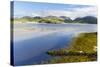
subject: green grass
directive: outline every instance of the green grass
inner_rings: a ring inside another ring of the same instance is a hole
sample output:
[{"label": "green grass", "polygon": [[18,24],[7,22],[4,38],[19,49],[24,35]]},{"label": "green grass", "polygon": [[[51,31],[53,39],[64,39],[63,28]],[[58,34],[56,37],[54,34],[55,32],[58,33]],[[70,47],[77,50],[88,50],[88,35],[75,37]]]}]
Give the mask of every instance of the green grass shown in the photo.
[{"label": "green grass", "polygon": [[71,42],[69,47],[66,47],[59,50],[52,50],[47,52],[47,54],[53,56],[53,59],[50,60],[45,63],[62,63],[77,62],[83,62],[92,61],[96,61],[97,59],[97,53],[96,49],[97,45],[97,33],[95,32],[92,33],[83,33],[79,34],[79,36],[73,39],[72,42]]},{"label": "green grass", "polygon": [[49,18],[45,17],[47,18],[43,18],[38,22],[41,23],[51,23],[55,24],[64,22],[64,20],[56,17],[51,17]]},{"label": "green grass", "polygon": [[72,44],[69,48],[68,50],[71,51],[84,51],[82,52],[90,53],[95,52],[94,49],[96,45],[97,47],[97,35],[96,34],[98,33],[83,33],[78,36],[80,37],[75,38],[71,44]]}]

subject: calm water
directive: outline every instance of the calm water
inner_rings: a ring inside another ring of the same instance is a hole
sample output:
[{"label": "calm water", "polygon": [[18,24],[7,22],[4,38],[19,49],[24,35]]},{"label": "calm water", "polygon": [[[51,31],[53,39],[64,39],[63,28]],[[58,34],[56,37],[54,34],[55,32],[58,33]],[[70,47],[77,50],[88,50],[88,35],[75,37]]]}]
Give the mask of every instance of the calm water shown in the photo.
[{"label": "calm water", "polygon": [[14,57],[15,65],[26,65],[39,64],[42,62],[40,61],[45,61],[51,59],[49,58],[53,58],[45,53],[49,50],[58,49],[65,47],[67,47],[72,39],[72,38],[76,36],[80,33],[85,32],[96,32],[97,30],[97,25],[95,24],[36,24],[28,23],[26,24],[15,24],[14,27],[14,41],[13,39],[14,45],[13,43],[14,47],[13,46],[14,50]]}]

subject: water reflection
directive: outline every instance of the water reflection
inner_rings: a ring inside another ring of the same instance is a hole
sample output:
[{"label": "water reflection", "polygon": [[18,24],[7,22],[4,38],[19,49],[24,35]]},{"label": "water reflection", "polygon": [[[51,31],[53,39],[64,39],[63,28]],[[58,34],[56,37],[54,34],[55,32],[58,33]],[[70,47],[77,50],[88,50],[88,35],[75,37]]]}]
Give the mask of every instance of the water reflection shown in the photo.
[{"label": "water reflection", "polygon": [[[38,64],[42,61],[50,59],[51,57],[45,54],[46,51],[53,49],[59,49],[63,47],[68,46],[68,45],[73,37],[79,33],[86,32],[93,32],[97,31],[96,26],[96,24],[82,24],[84,25],[80,24],[55,24],[57,25],[53,24],[17,24],[19,25],[15,25],[14,28],[15,29],[19,29],[15,32],[14,33],[14,59],[15,63],[13,64],[18,65],[23,65]],[[34,28],[38,29],[42,29],[40,30],[38,32],[34,32],[35,31],[34,30],[28,31],[29,32],[25,34],[23,30],[26,30],[34,29]],[[16,35],[20,32],[18,32],[21,28],[22,30],[21,30],[19,35]],[[45,33],[41,33],[44,31],[41,31],[41,30],[45,30]],[[31,31],[32,31],[33,31],[32,33]],[[25,29],[22,29],[23,28]],[[48,31],[49,30],[51,31]],[[20,35],[21,34],[23,35]]]}]

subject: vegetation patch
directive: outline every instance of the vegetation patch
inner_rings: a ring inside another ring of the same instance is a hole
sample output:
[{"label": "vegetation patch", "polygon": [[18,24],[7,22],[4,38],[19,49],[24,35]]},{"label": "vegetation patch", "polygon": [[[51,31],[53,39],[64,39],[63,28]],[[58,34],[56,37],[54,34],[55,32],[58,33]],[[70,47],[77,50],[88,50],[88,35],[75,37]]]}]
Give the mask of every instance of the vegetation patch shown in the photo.
[{"label": "vegetation patch", "polygon": [[97,59],[97,33],[95,32],[91,33],[83,33],[79,34],[79,36],[74,38],[70,44],[70,46],[68,47],[63,48],[59,50],[51,50],[47,52],[47,54],[53,56],[53,59],[50,60],[45,63],[62,63],[77,62],[83,62],[92,61],[96,61]]},{"label": "vegetation patch", "polygon": [[63,23],[84,23],[93,24],[97,24],[97,18],[92,16],[80,17],[82,18],[79,17],[73,20],[69,17],[63,16],[58,16],[60,17],[54,16],[49,16],[43,17],[37,16],[33,17],[27,16],[22,16],[24,17],[16,18],[11,18],[11,22],[16,23],[24,23],[28,22],[37,23],[50,23],[54,24]]}]

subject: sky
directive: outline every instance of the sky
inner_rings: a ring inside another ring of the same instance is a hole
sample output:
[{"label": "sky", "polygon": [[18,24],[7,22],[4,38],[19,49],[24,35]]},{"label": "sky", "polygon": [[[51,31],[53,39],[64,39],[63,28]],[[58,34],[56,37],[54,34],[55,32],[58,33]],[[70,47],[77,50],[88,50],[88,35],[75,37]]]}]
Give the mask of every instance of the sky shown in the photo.
[{"label": "sky", "polygon": [[13,4],[14,8],[14,12],[12,13],[14,13],[14,17],[18,17],[29,16],[35,17],[33,16],[43,16],[43,17],[52,15],[53,16],[66,16],[72,18],[70,19],[74,19],[78,17],[91,16],[97,17],[97,7],[92,5],[83,5],[69,4],[64,4],[50,3],[31,2],[19,1],[14,1],[14,6]]}]

